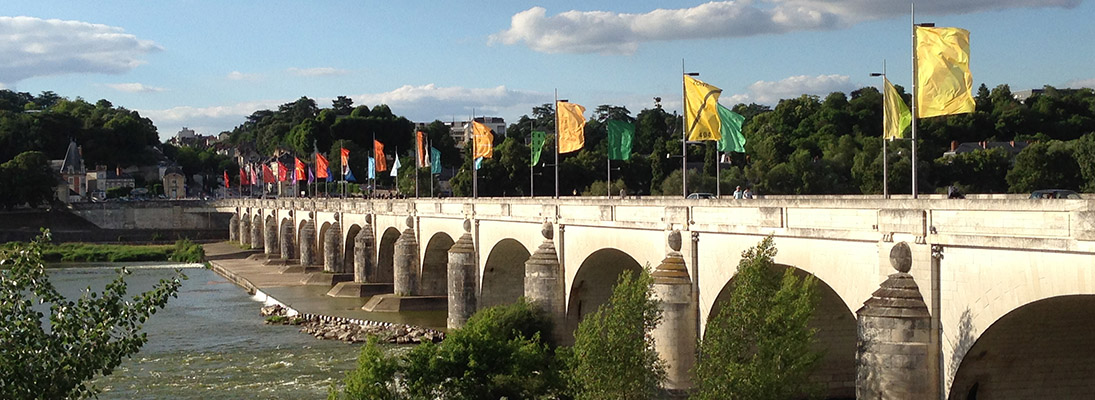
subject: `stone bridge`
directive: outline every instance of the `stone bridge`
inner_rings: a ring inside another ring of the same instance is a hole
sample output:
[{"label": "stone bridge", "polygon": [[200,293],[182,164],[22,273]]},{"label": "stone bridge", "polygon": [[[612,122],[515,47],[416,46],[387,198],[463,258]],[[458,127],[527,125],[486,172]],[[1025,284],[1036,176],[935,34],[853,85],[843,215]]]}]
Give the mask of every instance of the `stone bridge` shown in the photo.
[{"label": "stone bridge", "polygon": [[390,200],[335,199],[221,200],[213,206],[231,214],[232,238],[291,264],[320,265],[329,275],[391,290],[396,298],[447,297],[450,327],[459,326],[477,309],[507,303],[524,296],[540,303],[556,318],[556,338],[566,344],[580,320],[607,300],[619,273],[648,266],[655,271],[655,293],[663,302],[664,319],[655,332],[658,352],[668,362],[670,388],[689,388],[697,338],[703,335],[706,320],[728,299],[741,253],[767,236],[775,237],[777,265],[817,278],[820,298],[812,323],[825,358],[813,379],[825,385],[827,398],[1091,398],[1095,392],[1095,345],[1089,340],[1095,318],[1095,202],[1085,200],[970,199],[962,200],[798,197],[781,199],[721,200],[565,198],[561,199],[424,199]]}]

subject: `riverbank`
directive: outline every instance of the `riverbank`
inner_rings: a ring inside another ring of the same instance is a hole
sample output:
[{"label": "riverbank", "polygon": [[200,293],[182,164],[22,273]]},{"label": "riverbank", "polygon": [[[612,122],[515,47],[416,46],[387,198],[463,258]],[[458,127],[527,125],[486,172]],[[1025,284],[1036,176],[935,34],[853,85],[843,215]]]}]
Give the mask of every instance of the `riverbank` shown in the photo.
[{"label": "riverbank", "polygon": [[268,314],[285,316],[285,319],[275,319],[277,323],[294,323],[301,326],[301,331],[318,338],[340,340],[353,343],[361,342],[366,335],[374,335],[382,341],[392,343],[418,343],[424,341],[440,341],[444,336],[445,312],[370,313],[360,309],[369,298],[338,298],[326,296],[329,285],[302,285],[308,273],[282,273],[284,267],[264,264],[265,256],[261,251],[241,249],[238,245],[227,242],[204,244],[207,261],[213,271],[245,290],[264,305]]},{"label": "riverbank", "polygon": [[[167,262],[200,263],[204,257],[203,247],[186,239],[177,241],[172,245],[134,245],[79,243],[44,244],[42,248],[42,259],[52,267],[61,263],[140,262]],[[19,242],[10,242],[0,245],[0,254],[11,250]]]}]

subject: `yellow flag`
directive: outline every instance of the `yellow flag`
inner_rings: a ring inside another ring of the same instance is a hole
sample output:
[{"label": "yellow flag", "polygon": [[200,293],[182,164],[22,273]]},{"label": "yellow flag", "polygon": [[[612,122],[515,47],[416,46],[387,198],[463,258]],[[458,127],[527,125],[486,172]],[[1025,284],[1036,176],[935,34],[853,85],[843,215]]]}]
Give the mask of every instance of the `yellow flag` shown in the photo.
[{"label": "yellow flag", "polygon": [[972,93],[972,77],[969,67],[969,32],[963,29],[953,28],[916,27],[917,83],[917,116],[921,118],[973,112],[975,103]]},{"label": "yellow flag", "polygon": [[884,78],[884,91],[883,136],[884,139],[904,138],[904,131],[911,125],[911,114],[908,108],[889,80]]},{"label": "yellow flag", "polygon": [[583,114],[586,109],[582,106],[574,103],[564,102],[556,102],[557,116],[558,149],[559,153],[567,153],[581,149],[584,145],[584,133],[585,119]]},{"label": "yellow flag", "polygon": [[718,115],[717,104],[721,89],[685,75],[684,79],[685,93],[685,125],[688,132],[687,136],[689,141],[711,140],[718,141],[721,137],[721,125]]},{"label": "yellow flag", "polygon": [[473,158],[492,158],[493,152],[493,134],[491,129],[485,125],[479,122],[473,121],[472,124],[474,148],[473,149]]}]

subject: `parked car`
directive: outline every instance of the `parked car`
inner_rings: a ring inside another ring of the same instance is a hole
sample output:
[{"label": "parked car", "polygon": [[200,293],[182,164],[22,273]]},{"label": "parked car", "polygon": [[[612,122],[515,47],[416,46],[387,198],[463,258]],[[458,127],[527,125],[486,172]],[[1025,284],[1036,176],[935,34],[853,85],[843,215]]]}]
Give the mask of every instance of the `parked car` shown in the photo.
[{"label": "parked car", "polygon": [[693,193],[688,195],[686,198],[689,199],[713,199],[717,197],[713,194],[711,193]]},{"label": "parked car", "polygon": [[1081,196],[1073,190],[1059,189],[1044,189],[1042,190],[1036,190],[1032,192],[1029,198],[1032,199],[1081,199]]}]

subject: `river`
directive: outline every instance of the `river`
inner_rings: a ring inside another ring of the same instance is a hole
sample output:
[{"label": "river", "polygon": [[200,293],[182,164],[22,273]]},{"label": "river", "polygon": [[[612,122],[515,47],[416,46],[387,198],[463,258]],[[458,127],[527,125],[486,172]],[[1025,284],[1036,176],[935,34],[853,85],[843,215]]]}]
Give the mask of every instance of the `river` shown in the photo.
[{"label": "river", "polygon": [[[343,378],[355,365],[360,346],[334,341],[322,341],[298,332],[296,326],[266,325],[258,314],[261,305],[244,291],[210,270],[199,268],[185,268],[184,273],[190,278],[181,285],[178,298],[170,299],[167,308],[158,311],[143,327],[149,339],[138,354],[125,361],[110,375],[97,379],[94,385],[103,390],[99,399],[314,399],[325,398],[328,388]],[[98,292],[116,276],[115,267],[51,269],[51,281],[67,296],[77,296],[87,286]],[[147,290],[159,280],[174,275],[174,265],[129,267],[132,274],[126,277],[131,293]]]}]

